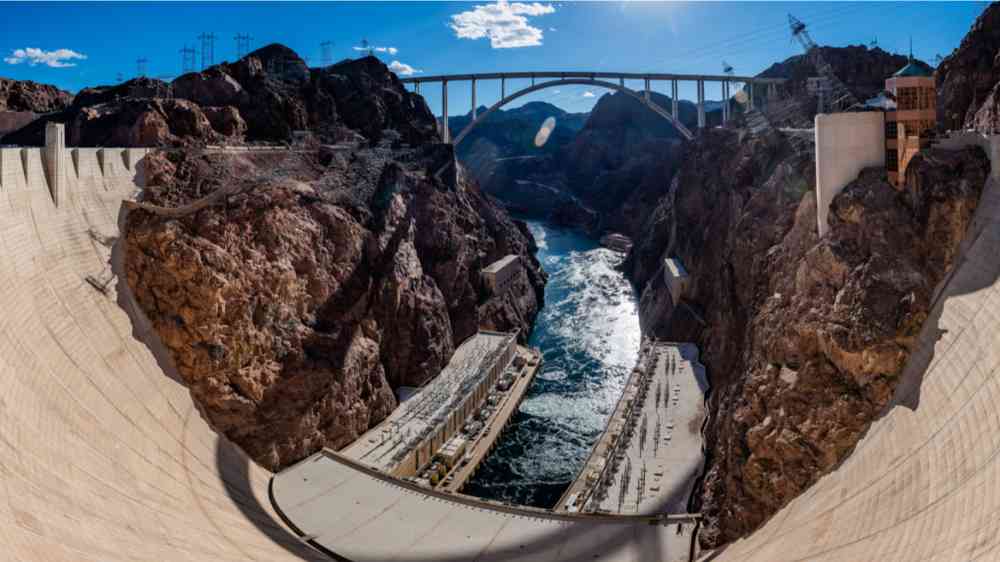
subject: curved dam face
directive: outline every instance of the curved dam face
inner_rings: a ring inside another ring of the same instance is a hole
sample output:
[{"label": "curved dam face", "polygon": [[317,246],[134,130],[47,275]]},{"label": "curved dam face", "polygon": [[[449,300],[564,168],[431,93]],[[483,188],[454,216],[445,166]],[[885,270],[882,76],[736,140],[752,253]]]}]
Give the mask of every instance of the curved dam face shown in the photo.
[{"label": "curved dam face", "polygon": [[280,524],[271,509],[266,490],[270,475],[206,425],[193,403],[185,386],[163,369],[126,311],[128,307],[111,266],[121,202],[141,184],[141,150],[77,149],[53,157],[46,149],[0,149],[0,468],[0,559],[24,561],[126,561],[321,560]]},{"label": "curved dam face", "polygon": [[[185,388],[151,343],[116,274],[118,224],[121,205],[142,184],[140,152],[117,149],[82,149],[53,154],[42,149],[0,149],[0,504],[0,559],[26,561],[325,560],[302,542],[271,507],[267,491],[271,476],[205,424]],[[988,185],[958,265],[939,296],[894,401],[843,465],[785,508],[756,534],[709,556],[713,560],[971,560],[1000,558],[1000,409],[1000,282],[1000,191],[993,180]],[[345,502],[328,508],[330,547],[352,534],[353,513],[370,522],[377,513],[401,514],[407,521],[383,516],[384,528],[358,527],[374,545],[394,535],[408,539],[402,549],[381,553],[379,559],[407,559],[408,548],[423,555],[411,559],[442,559],[444,544],[430,548],[419,540],[430,527],[453,525],[456,544],[484,529],[493,536],[485,547],[461,544],[443,559],[578,560],[585,545],[609,549],[617,560],[661,560],[667,528],[643,523],[602,525],[495,510],[428,495],[356,470],[349,472],[338,462],[336,471],[316,474],[352,485],[331,485],[315,495],[341,497]],[[286,507],[308,518],[312,508],[305,498]],[[287,476],[303,480],[312,466],[305,464]],[[385,502],[375,513],[370,498]]]}]

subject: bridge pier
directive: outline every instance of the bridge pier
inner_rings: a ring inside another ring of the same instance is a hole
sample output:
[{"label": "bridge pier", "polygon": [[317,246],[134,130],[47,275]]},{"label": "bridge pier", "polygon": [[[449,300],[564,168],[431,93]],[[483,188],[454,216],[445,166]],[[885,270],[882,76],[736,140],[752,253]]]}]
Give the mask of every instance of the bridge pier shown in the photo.
[{"label": "bridge pier", "polygon": [[644,81],[645,85],[644,94],[644,96],[646,103],[650,103],[650,80],[651,79],[647,78]]},{"label": "bridge pier", "polygon": [[442,80],[442,117],[441,134],[442,142],[447,144],[450,143],[450,132],[448,124],[448,80]]},{"label": "bridge pier", "polygon": [[471,101],[472,109],[471,111],[472,119],[475,120],[477,116],[477,107],[476,84],[476,80],[474,77],[471,81]]},{"label": "bridge pier", "polygon": [[724,80],[722,83],[722,96],[723,100],[722,111],[722,124],[725,125],[729,120],[729,111],[730,89],[730,85],[729,81]]},{"label": "bridge pier", "polygon": [[505,99],[506,97],[505,90],[506,90],[505,86],[506,82],[506,78],[501,78],[501,99]]},{"label": "bridge pier", "polygon": [[705,127],[705,103],[704,95],[705,97],[704,86],[704,80],[697,80],[697,125],[700,129]]},{"label": "bridge pier", "polygon": [[746,82],[746,86],[748,89],[748,106],[750,110],[755,109],[754,100],[754,82]]},{"label": "bridge pier", "polygon": [[420,82],[415,82],[414,85],[414,89],[415,93],[420,94]]},{"label": "bridge pier", "polygon": [[619,77],[619,83],[620,87],[624,88],[625,86],[625,81],[624,77]]},{"label": "bridge pier", "polygon": [[672,112],[672,116],[679,121],[678,108],[678,80],[672,80],[671,83]]}]

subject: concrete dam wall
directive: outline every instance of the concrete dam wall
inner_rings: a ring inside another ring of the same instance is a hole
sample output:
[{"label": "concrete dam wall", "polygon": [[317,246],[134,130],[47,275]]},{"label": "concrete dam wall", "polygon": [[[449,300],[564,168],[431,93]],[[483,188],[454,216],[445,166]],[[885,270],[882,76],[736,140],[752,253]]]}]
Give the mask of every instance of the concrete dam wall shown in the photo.
[{"label": "concrete dam wall", "polygon": [[[125,291],[116,244],[121,205],[143,186],[143,152],[127,149],[63,149],[0,149],[0,408],[0,560],[60,562],[322,560],[281,523],[268,498],[269,474],[205,424],[187,390],[156,346]],[[780,512],[756,534],[712,555],[713,560],[990,560],[1000,558],[1000,376],[1000,188],[995,180],[988,185],[957,268],[940,293],[893,403],[842,466]],[[493,530],[509,550],[486,557],[460,547],[450,559],[523,560],[528,552],[540,560],[577,560],[578,551],[545,542],[562,538],[565,524],[539,516],[537,522],[508,514],[509,521]],[[656,559],[661,539],[644,524],[595,531],[593,536],[624,560]],[[454,513],[458,542],[466,536],[461,513],[485,511],[472,506],[443,510],[451,500],[442,497],[422,498],[410,489],[394,492],[416,518],[421,504],[444,517]],[[367,480],[383,494],[395,485],[370,475],[338,469],[339,476],[353,485],[336,488],[358,503],[371,499],[358,484]],[[372,545],[394,532],[390,522],[383,530],[367,529]],[[346,504],[344,514],[366,509]],[[539,554],[550,545],[556,559]]]}]

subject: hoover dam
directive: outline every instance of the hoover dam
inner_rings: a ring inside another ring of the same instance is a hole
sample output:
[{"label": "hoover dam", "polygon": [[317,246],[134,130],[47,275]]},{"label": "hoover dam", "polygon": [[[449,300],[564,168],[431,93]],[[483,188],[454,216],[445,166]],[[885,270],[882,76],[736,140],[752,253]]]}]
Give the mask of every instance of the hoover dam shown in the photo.
[{"label": "hoover dam", "polygon": [[[723,3],[585,7],[498,1],[494,3],[362,10],[342,5],[115,6],[114,13],[157,29],[116,29],[117,52],[139,47],[135,78],[117,74],[92,36],[65,30],[58,45],[31,46],[37,32],[11,28],[0,46],[0,172],[0,562],[345,561],[364,562],[709,562],[1000,561],[1000,23],[1000,4],[793,5]],[[237,12],[243,22],[232,61],[215,59],[215,33],[199,29],[200,56],[184,41],[179,76],[163,72],[177,45],[148,37],[172,26],[194,37],[191,21],[220,21]],[[78,30],[100,28],[113,11],[103,5],[46,7],[7,5],[11,22],[45,17]],[[251,42],[287,15],[302,23],[292,44]],[[346,38],[376,18],[386,23],[376,42]],[[609,38],[598,61],[579,39]],[[910,37],[909,55],[888,47]],[[890,11],[899,26],[877,28]]]},{"label": "hoover dam", "polygon": [[[206,424],[183,384],[165,366],[162,350],[134,305],[120,274],[119,226],[124,205],[143,186],[142,150],[18,148],[0,150],[3,315],[0,319],[0,372],[3,376],[2,413],[3,557],[13,560],[321,560],[322,554],[302,542],[345,548],[353,560],[574,560],[595,558],[621,560],[685,560],[690,553],[667,549],[674,525],[661,519],[562,515],[453,498],[420,490],[337,458],[318,456],[330,470],[317,476],[308,461],[274,482],[278,492],[288,479],[308,474],[312,479],[297,499],[284,498],[282,509],[308,522],[324,511],[336,512],[301,538],[276,511],[268,491],[272,477]],[[714,560],[968,560],[997,558],[999,412],[1000,324],[1000,186],[994,177],[989,181],[954,272],[942,285],[896,396],[845,463],[780,512],[762,530],[709,556]],[[331,503],[310,504],[309,500],[326,496]]]}]

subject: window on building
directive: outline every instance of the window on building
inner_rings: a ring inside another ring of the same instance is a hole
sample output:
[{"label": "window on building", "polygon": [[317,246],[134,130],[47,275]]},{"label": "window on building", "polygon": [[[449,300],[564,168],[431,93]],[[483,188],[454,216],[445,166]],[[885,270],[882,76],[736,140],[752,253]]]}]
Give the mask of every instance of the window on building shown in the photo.
[{"label": "window on building", "polygon": [[897,138],[898,132],[897,121],[886,121],[885,126],[885,135],[887,139],[893,139]]},{"label": "window on building", "polygon": [[898,155],[897,150],[893,149],[887,149],[886,152],[886,167],[888,171],[898,171]]},{"label": "window on building", "polygon": [[918,97],[917,88],[909,87],[904,87],[897,90],[897,110],[912,110],[918,108]]}]

